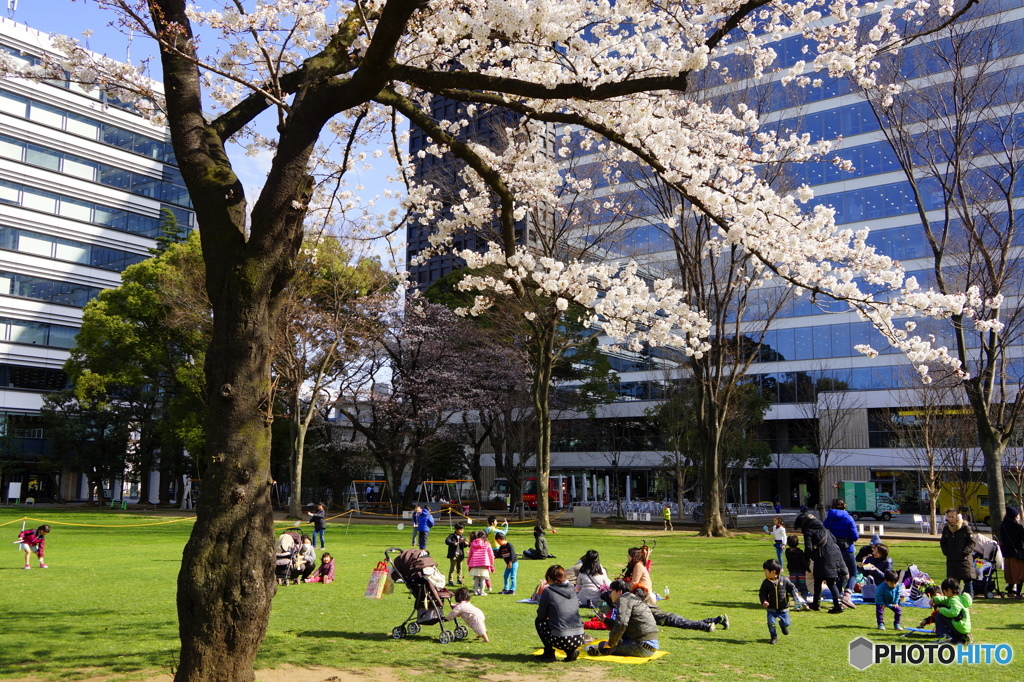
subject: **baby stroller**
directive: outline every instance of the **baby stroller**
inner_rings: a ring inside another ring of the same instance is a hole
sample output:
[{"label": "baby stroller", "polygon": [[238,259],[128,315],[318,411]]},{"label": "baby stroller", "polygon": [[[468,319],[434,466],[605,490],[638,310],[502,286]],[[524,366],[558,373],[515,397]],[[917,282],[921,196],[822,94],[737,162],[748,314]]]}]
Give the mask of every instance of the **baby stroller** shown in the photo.
[{"label": "baby stroller", "polygon": [[445,578],[427,551],[416,548],[404,550],[395,546],[384,551],[385,560],[390,567],[392,581],[404,583],[414,600],[414,606],[410,614],[403,623],[392,629],[391,636],[397,640],[409,635],[415,635],[421,630],[421,626],[438,624],[441,631],[437,641],[444,644],[463,639],[468,635],[468,628],[460,624],[456,618],[451,621],[454,626],[454,630],[447,630],[443,619],[446,606],[450,607],[451,594],[445,587]]},{"label": "baby stroller", "polygon": [[975,595],[983,594],[988,599],[994,598],[996,594],[1001,594],[998,584],[998,569],[1002,568],[1003,559],[999,545],[992,538],[980,533],[975,535],[974,556],[976,572],[976,577],[973,583]]},{"label": "baby stroller", "polygon": [[275,575],[279,584],[287,585],[292,578],[293,552],[279,552],[275,554]]}]

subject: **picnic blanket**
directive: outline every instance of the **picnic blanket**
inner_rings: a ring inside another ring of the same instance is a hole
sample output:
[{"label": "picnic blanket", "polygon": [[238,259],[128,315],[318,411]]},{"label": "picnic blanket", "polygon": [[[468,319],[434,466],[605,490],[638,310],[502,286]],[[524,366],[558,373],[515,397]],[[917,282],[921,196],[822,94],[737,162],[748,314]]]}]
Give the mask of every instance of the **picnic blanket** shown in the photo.
[{"label": "picnic blanket", "polygon": [[[915,601],[905,597],[901,604],[903,607],[932,609],[927,596],[923,596]],[[868,604],[874,604],[874,599],[865,600],[862,595],[858,593],[853,593],[852,598],[855,605]],[[832,601],[831,591],[825,587],[822,592],[822,599]]]},{"label": "picnic blanket", "polygon": [[[649,657],[633,657],[610,655],[591,656],[587,651],[587,647],[581,647],[579,658],[581,660],[590,660],[626,664],[641,664],[661,658],[670,652],[663,650],[659,650]],[[562,650],[556,650],[555,654],[557,658],[562,659],[566,656]],[[588,646],[596,646],[607,640],[601,640],[590,643]],[[533,655],[541,655],[544,649],[539,649],[533,652]]]}]

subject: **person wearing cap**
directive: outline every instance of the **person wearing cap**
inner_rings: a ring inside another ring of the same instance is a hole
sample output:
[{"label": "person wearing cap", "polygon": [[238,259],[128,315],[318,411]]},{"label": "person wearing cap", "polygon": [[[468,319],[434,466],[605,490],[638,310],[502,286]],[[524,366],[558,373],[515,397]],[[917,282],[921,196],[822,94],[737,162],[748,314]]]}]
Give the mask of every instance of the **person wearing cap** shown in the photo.
[{"label": "person wearing cap", "polygon": [[882,540],[878,534],[873,534],[868,545],[866,545],[857,552],[855,559],[855,563],[859,565],[868,557],[872,556],[874,546],[882,544]]}]

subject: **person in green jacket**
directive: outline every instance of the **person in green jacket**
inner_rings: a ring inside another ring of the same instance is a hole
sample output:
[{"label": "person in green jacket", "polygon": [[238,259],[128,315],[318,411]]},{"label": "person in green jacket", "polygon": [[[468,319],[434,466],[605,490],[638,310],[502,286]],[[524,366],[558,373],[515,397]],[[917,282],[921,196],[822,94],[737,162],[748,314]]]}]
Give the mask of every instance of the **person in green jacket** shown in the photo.
[{"label": "person in green jacket", "polygon": [[942,596],[936,595],[932,597],[932,603],[938,609],[935,615],[936,633],[944,639],[948,637],[951,643],[956,644],[972,643],[970,609],[973,601],[970,594],[960,592],[960,581],[954,578],[947,578],[940,585]]},{"label": "person in green jacket", "polygon": [[667,502],[663,508],[662,514],[663,520],[664,530],[673,531],[672,516],[672,511],[670,506]]}]

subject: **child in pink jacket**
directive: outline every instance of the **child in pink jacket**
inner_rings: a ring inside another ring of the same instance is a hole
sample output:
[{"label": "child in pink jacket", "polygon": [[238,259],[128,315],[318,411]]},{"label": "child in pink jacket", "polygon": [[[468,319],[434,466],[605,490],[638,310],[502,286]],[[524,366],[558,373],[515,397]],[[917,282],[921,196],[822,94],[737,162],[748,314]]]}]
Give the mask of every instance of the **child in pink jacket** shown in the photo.
[{"label": "child in pink jacket", "polygon": [[470,576],[474,578],[474,595],[483,596],[487,595],[485,585],[494,569],[494,555],[483,531],[474,531],[471,535],[471,541],[469,545],[468,559],[467,564]]}]

